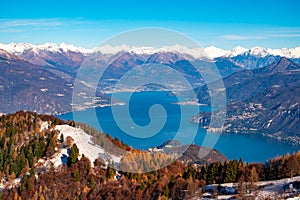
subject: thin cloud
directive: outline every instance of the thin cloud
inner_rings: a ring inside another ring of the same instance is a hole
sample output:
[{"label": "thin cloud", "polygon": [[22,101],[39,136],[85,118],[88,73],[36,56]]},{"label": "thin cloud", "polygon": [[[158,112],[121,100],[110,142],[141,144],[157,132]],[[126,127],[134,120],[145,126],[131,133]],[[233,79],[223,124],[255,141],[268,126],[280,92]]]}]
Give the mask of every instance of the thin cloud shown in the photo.
[{"label": "thin cloud", "polygon": [[271,34],[268,36],[273,37],[288,37],[286,38],[291,37],[300,37],[300,33],[291,33],[289,34]]},{"label": "thin cloud", "polygon": [[87,21],[83,19],[80,19],[68,20],[56,18],[51,18],[53,19],[16,19],[18,20],[12,19],[0,19],[0,33],[8,33],[25,32],[30,30],[39,31],[57,29],[67,26],[81,27],[83,25],[91,25],[95,23],[92,21]]},{"label": "thin cloud", "polygon": [[287,28],[282,28],[271,30],[264,31],[259,34],[261,35],[241,35],[233,34],[225,35],[221,35],[220,38],[227,40],[243,41],[246,40],[264,39],[279,38],[285,38],[300,37],[300,28],[298,27],[285,27]]},{"label": "thin cloud", "polygon": [[61,26],[63,25],[62,21],[55,19],[38,19],[34,20],[30,19],[26,20],[17,20],[7,19],[4,19],[0,20],[0,28],[2,29],[16,27],[54,27]]},{"label": "thin cloud", "polygon": [[266,39],[266,37],[262,36],[250,36],[234,35],[222,35],[221,38],[228,40],[236,40],[241,41],[245,40],[260,39]]},{"label": "thin cloud", "polygon": [[278,28],[273,30],[271,30],[266,33],[271,34],[275,34],[273,33],[280,34],[289,34],[300,33],[300,27],[286,27],[282,28]]},{"label": "thin cloud", "polygon": [[3,33],[16,33],[23,32],[26,30],[16,29],[0,29],[0,32]]}]

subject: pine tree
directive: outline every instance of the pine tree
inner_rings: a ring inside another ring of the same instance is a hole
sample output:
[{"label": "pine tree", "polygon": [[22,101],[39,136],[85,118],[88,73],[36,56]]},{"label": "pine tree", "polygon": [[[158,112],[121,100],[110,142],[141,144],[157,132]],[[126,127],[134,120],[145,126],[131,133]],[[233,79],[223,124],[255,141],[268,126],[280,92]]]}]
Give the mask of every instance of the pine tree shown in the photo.
[{"label": "pine tree", "polygon": [[170,194],[169,188],[168,185],[165,185],[163,193],[164,196],[168,198]]},{"label": "pine tree", "polygon": [[229,163],[225,163],[224,166],[225,170],[225,174],[224,181],[222,182],[228,183],[233,182],[237,179],[236,178],[238,171],[238,165],[239,165],[237,160],[233,160],[235,161],[230,161]]},{"label": "pine tree", "polygon": [[243,167],[243,162],[241,157],[239,160],[238,166],[240,167],[238,168]]},{"label": "pine tree", "polygon": [[60,140],[62,144],[64,141],[64,136],[61,132],[60,136]]},{"label": "pine tree", "polygon": [[169,183],[170,187],[172,187],[175,183],[176,179],[173,173],[170,178]]},{"label": "pine tree", "polygon": [[21,183],[21,189],[24,190],[26,189],[28,183],[28,179],[27,175],[24,175],[24,176]]},{"label": "pine tree", "polygon": [[116,173],[116,170],[112,167],[108,166],[107,169],[107,178],[110,179],[114,177]]},{"label": "pine tree", "polygon": [[69,156],[67,162],[68,166],[70,166],[78,161],[79,151],[79,150],[76,144],[72,144],[74,145],[71,147]]},{"label": "pine tree", "polygon": [[74,182],[78,182],[80,179],[80,177],[78,169],[77,168],[73,174],[72,173],[73,179]]},{"label": "pine tree", "polygon": [[89,186],[92,190],[95,186],[96,184],[94,177],[92,177],[89,181]]},{"label": "pine tree", "polygon": [[13,163],[11,166],[10,170],[10,174],[14,173],[16,175],[19,173],[18,168],[16,163]]}]

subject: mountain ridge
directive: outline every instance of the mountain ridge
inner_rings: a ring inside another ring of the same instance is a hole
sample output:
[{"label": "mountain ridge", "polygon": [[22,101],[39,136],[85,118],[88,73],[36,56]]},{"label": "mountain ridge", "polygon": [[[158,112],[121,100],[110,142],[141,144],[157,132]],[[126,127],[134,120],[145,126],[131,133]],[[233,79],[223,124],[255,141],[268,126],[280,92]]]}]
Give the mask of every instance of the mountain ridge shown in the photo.
[{"label": "mountain ridge", "polygon": [[[246,70],[234,73],[223,79],[226,90],[227,104],[226,115],[223,132],[232,133],[236,132],[250,134],[248,133],[260,134],[288,142],[294,144],[299,144],[299,134],[298,132],[300,123],[300,98],[299,94],[300,88],[300,65],[293,62],[286,58],[280,58],[279,60],[265,67],[252,70]],[[203,112],[194,116],[191,121],[198,123],[202,126],[208,128],[210,123],[211,112]],[[211,98],[204,87],[197,90],[200,102],[209,104]],[[214,113],[218,114],[218,110]]]},{"label": "mountain ridge", "polygon": [[62,44],[48,43],[42,44],[16,43],[12,43],[6,44],[0,43],[0,48],[14,54],[22,55],[25,51],[32,50],[36,53],[42,51],[61,52],[74,52],[81,53],[86,56],[92,53],[99,52],[103,54],[115,54],[119,52],[126,51],[136,53],[148,54],[152,54],[156,52],[178,52],[187,54],[192,56],[197,59],[202,58],[214,59],[221,57],[231,58],[240,55],[251,55],[259,57],[265,57],[269,55],[274,56],[279,56],[289,58],[300,58],[300,46],[293,48],[283,48],[277,49],[267,48],[256,46],[249,49],[239,46],[232,49],[226,50],[212,46],[201,48],[203,47],[195,48],[189,48],[181,45],[165,46],[158,48],[154,48],[142,46],[130,46],[125,44],[117,46],[106,45],[88,49],[89,48],[78,47],[74,45],[70,44],[60,43]]}]

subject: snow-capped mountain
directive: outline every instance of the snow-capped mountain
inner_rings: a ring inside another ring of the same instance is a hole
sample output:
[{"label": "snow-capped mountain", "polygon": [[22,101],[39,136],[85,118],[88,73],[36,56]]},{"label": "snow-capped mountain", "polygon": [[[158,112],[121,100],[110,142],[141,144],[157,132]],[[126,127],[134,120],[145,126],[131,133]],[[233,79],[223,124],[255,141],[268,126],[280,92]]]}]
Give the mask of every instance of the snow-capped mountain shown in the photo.
[{"label": "snow-capped mountain", "polygon": [[54,43],[50,43],[40,44],[35,45],[27,43],[14,43],[4,44],[0,43],[0,49],[2,49],[10,53],[15,54],[21,54],[29,50],[31,50],[36,53],[38,53],[42,51],[57,52],[69,52],[67,51],[75,52],[79,52],[85,54],[91,53],[93,50],[80,47],[77,47],[73,45],[62,43],[58,45]]},{"label": "snow-capped mountain", "polygon": [[242,54],[248,51],[248,49],[238,46],[233,49],[228,51],[227,52],[226,57],[234,57]]},{"label": "snow-capped mountain", "polygon": [[[24,108],[43,112],[66,111],[61,107],[66,107],[70,106],[70,102],[66,102],[62,95],[66,97],[71,96],[71,90],[72,84],[77,77],[77,73],[81,66],[88,56],[94,53],[100,53],[96,60],[98,66],[96,67],[92,66],[85,76],[89,79],[94,74],[98,67],[109,65],[103,77],[99,90],[107,92],[113,91],[111,79],[117,80],[134,67],[144,64],[158,63],[172,68],[178,71],[195,87],[205,84],[199,73],[207,73],[206,68],[196,70],[191,64],[190,60],[205,59],[209,61],[213,60],[222,77],[226,77],[237,72],[265,67],[275,62],[279,61],[282,57],[286,57],[292,62],[299,63],[300,59],[300,47],[289,49],[271,49],[259,47],[248,49],[239,46],[231,50],[225,50],[212,46],[204,48],[190,48],[178,45],[170,46],[165,46],[160,48],[146,47],[132,47],[128,45],[114,46],[102,46],[92,49],[87,49],[62,43],[58,45],[53,43],[48,43],[41,45],[35,45],[24,43],[13,43],[9,44],[0,44],[0,68],[4,73],[0,73],[0,78],[7,81],[0,84],[0,98],[1,96],[1,89],[7,92],[2,96],[5,108],[2,108],[3,111],[10,112],[24,107],[15,107],[23,104],[35,106]],[[24,98],[14,95],[15,99],[11,102],[11,97],[8,93],[14,94],[23,88],[25,93],[19,92],[23,97],[29,94],[42,99],[40,104],[35,103],[31,96],[27,96],[25,103],[20,103]],[[54,102],[46,107],[42,102]],[[17,70],[23,76],[21,76],[13,70]],[[99,93],[102,99],[106,100],[101,93]],[[17,87],[10,87],[13,83]],[[53,98],[49,100],[49,93]],[[50,88],[56,88],[53,92]],[[51,105],[60,105],[55,107]]]},{"label": "snow-capped mountain", "polygon": [[264,48],[256,46],[256,47],[251,48],[250,50],[246,52],[246,54],[258,57],[267,57],[265,56],[269,55],[269,53],[266,48]]},{"label": "snow-capped mountain", "polygon": [[225,50],[212,46],[208,47],[207,47],[203,49],[204,54],[205,52],[204,57],[206,57],[210,59],[214,59],[214,58],[226,56],[227,53],[229,53]]},{"label": "snow-capped mountain", "polygon": [[61,71],[66,72],[69,74],[74,75],[76,71],[86,57],[88,55],[93,52],[93,50],[80,47],[77,47],[73,45],[69,45],[62,43],[58,45],[54,43],[47,43],[40,45],[34,45],[26,43],[19,43],[1,44],[0,42],[0,48],[3,52],[0,54],[8,54],[16,56],[20,59],[23,59],[37,66],[41,66],[51,68],[53,73],[61,76]]},{"label": "snow-capped mountain", "polygon": [[39,44],[35,45],[26,43],[16,43],[4,44],[0,43],[0,48],[12,54],[21,55],[28,51],[31,51],[37,54],[44,52],[60,53],[73,52],[80,53],[84,55],[87,55],[91,53],[98,52],[105,54],[115,54],[122,51],[134,53],[139,54],[152,54],[158,52],[176,52],[182,54],[186,54],[191,56],[197,59],[202,58],[213,59],[221,57],[231,58],[240,55],[249,55],[257,57],[277,56],[295,59],[300,58],[300,46],[293,48],[272,49],[268,48],[258,47],[258,46],[248,49],[238,46],[230,50],[226,50],[212,46],[207,47],[203,48],[190,48],[183,46],[179,45],[169,46],[165,46],[157,49],[150,47],[138,47],[130,46],[125,44],[118,46],[103,45],[92,49],[89,49],[68,44],[62,43],[58,45],[54,43],[46,43],[41,45]]}]

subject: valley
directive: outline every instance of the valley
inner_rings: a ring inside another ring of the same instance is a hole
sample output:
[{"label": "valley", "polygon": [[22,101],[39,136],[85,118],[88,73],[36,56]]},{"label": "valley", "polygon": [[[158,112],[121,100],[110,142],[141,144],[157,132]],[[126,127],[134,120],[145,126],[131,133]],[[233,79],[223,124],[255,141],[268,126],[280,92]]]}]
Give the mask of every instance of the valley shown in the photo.
[{"label": "valley", "polygon": [[[235,133],[258,133],[295,144],[299,143],[297,135],[299,128],[299,79],[299,47],[292,49],[268,49],[260,47],[249,49],[238,47],[231,50],[223,50],[213,47],[190,49],[180,46],[171,46],[158,49],[131,51],[129,46],[103,47],[92,49],[85,49],[71,45],[47,43],[43,45],[19,44],[0,45],[1,83],[0,96],[3,103],[0,112],[9,113],[21,110],[32,110],[40,113],[57,114],[65,113],[74,110],[83,110],[93,107],[101,107],[111,105],[124,105],[124,102],[111,98],[110,93],[124,92],[160,90],[164,88],[148,85],[137,90],[125,84],[114,87],[118,80],[127,71],[141,65],[158,64],[178,71],[189,83],[196,93],[198,100],[186,98],[183,102],[197,102],[210,105],[210,97],[201,73],[207,73],[206,68],[200,68],[200,73],[191,64],[198,59],[206,60],[217,67],[223,79],[226,90],[227,106],[227,113],[224,132]],[[98,58],[97,68],[93,67],[87,68],[83,79],[77,80],[75,76],[86,58]],[[191,120],[207,127],[209,123],[209,113],[202,113],[198,116],[191,116]],[[97,85],[89,82],[99,69],[108,66],[100,81]],[[183,91],[190,88],[180,88],[180,82],[172,80],[177,91]],[[137,81],[145,79],[142,71],[134,75]],[[80,92],[74,93],[74,83],[76,79]],[[72,95],[78,95],[78,102],[73,99]]]}]

